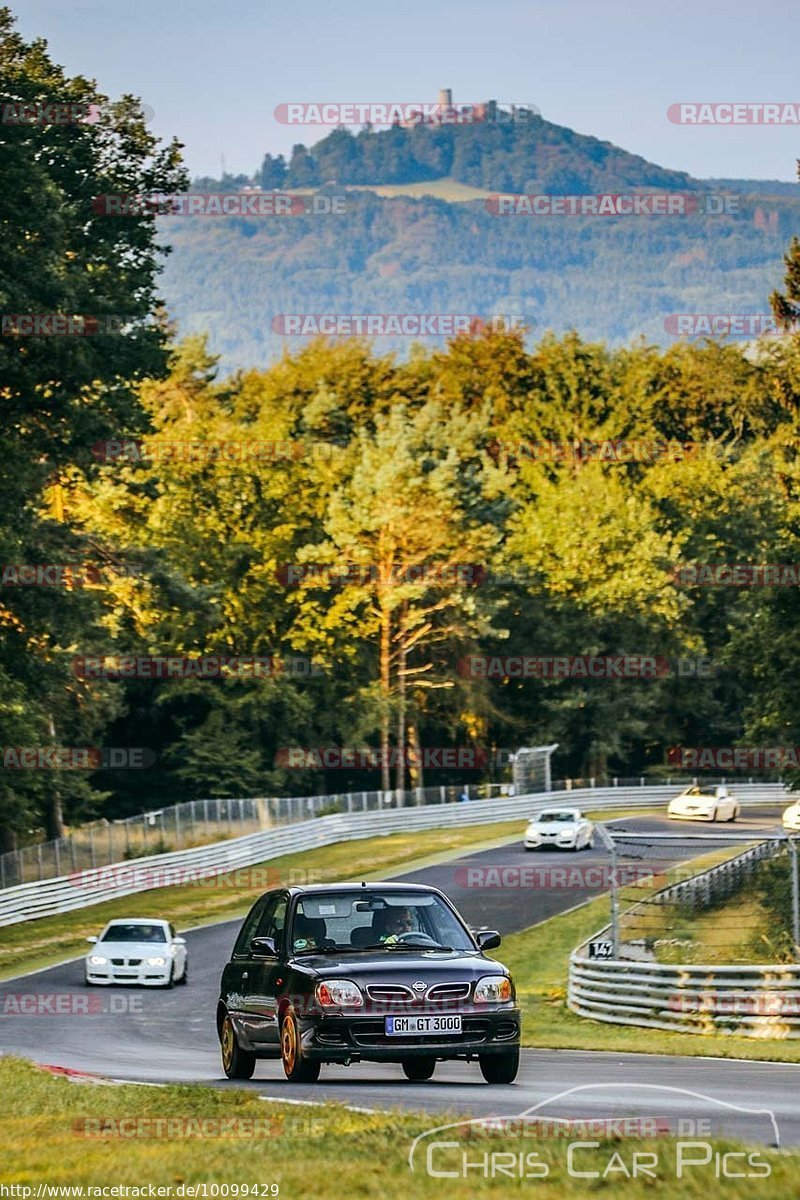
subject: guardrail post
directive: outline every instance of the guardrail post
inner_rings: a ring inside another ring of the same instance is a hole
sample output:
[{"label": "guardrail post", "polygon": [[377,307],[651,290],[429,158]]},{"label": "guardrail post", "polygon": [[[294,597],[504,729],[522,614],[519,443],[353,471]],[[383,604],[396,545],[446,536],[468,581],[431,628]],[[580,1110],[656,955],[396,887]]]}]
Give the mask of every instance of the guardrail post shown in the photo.
[{"label": "guardrail post", "polygon": [[615,844],[611,850],[611,930],[613,953],[613,959],[619,958],[619,909],[617,871],[617,853]]},{"label": "guardrail post", "polygon": [[41,843],[37,843],[37,848],[36,846],[37,853],[38,875],[40,882],[43,878],[43,867],[41,847]]},{"label": "guardrail post", "polygon": [[[54,848],[55,876],[57,878],[61,876],[60,860],[59,839],[55,839],[53,844]],[[2,857],[0,856],[0,862]]]},{"label": "guardrail post", "polygon": [[798,860],[796,843],[794,838],[788,837],[790,852],[792,857],[791,870],[792,898],[792,932],[795,960],[800,953],[800,889],[798,885]]},{"label": "guardrail post", "polygon": [[443,784],[440,787],[440,803],[445,804],[447,801],[446,792],[446,788]]},{"label": "guardrail post", "polygon": [[96,855],[94,837],[94,830],[92,825],[90,823],[89,828],[90,856],[91,864],[93,870],[96,866]]}]

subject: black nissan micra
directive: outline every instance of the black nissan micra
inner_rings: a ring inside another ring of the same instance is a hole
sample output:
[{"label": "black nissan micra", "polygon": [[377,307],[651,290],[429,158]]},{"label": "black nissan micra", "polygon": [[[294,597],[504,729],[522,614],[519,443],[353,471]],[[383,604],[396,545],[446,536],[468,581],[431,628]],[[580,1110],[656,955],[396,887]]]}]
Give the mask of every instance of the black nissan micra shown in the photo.
[{"label": "black nissan micra", "polygon": [[409,1081],[429,1080],[437,1060],[476,1059],[487,1083],[511,1084],[518,1071],[521,1022],[512,978],[506,968],[483,954],[501,944],[498,932],[486,931],[473,935],[445,895],[432,887],[394,883],[366,883],[289,887],[268,892],[257,901],[243,923],[222,978],[216,1021],[224,1069],[228,1078],[249,1079],[259,1058],[281,1058],[289,1082],[314,1082],[323,1062],[343,1064],[365,1061],[400,1063]]}]

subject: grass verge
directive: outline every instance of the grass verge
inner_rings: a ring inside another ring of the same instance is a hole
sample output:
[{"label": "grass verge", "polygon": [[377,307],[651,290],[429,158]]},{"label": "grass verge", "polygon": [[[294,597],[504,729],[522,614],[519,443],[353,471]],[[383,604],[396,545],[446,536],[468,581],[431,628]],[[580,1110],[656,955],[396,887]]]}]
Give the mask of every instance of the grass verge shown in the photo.
[{"label": "grass verge", "polygon": [[[228,1185],[227,1196],[278,1196],[280,1200],[304,1200],[333,1183],[336,1195],[352,1200],[364,1197],[464,1200],[481,1195],[531,1194],[530,1184],[539,1183],[553,1200],[606,1191],[623,1179],[625,1197],[675,1196],[678,1142],[665,1138],[594,1141],[576,1154],[574,1169],[599,1175],[578,1193],[568,1171],[566,1138],[492,1136],[476,1139],[473,1125],[439,1134],[457,1145],[431,1159],[434,1170],[456,1172],[447,1177],[428,1175],[424,1146],[416,1153],[414,1174],[409,1173],[409,1151],[413,1138],[458,1117],[405,1112],[355,1112],[339,1104],[295,1107],[260,1099],[254,1091],[213,1089],[199,1086],[137,1087],[77,1086],[16,1059],[0,1059],[0,1088],[5,1099],[1,1124],[5,1145],[0,1180],[23,1200],[37,1196],[38,1185],[145,1188],[127,1195],[148,1195],[148,1187],[163,1187],[162,1196],[182,1197],[199,1184]],[[796,1195],[797,1157],[761,1149],[755,1152],[762,1177],[725,1179],[724,1192],[731,1199]],[[713,1158],[704,1166],[686,1170],[678,1185],[682,1200],[706,1197],[718,1187]],[[654,1154],[655,1178],[626,1179],[635,1152]],[[734,1149],[731,1142],[713,1141],[715,1150]],[[504,1153],[502,1171],[492,1176],[492,1169]],[[736,1158],[736,1170],[742,1172],[743,1157]],[[475,1165],[464,1171],[463,1158]]]}]

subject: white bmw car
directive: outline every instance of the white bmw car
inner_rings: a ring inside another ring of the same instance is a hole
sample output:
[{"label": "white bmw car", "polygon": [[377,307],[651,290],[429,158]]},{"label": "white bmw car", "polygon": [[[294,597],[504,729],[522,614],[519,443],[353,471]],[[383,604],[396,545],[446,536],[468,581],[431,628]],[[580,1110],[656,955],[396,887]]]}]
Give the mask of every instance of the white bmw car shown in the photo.
[{"label": "white bmw car", "polygon": [[673,819],[734,822],[740,814],[740,805],[724,785],[715,786],[694,784],[688,787],[677,797],[670,801],[667,812],[668,817]]},{"label": "white bmw car", "polygon": [[800,801],[797,801],[785,809],[782,815],[782,822],[783,828],[789,832],[800,832]]},{"label": "white bmw car", "polygon": [[140,918],[113,920],[106,925],[99,937],[91,937],[87,939],[93,945],[85,957],[85,980],[87,985],[135,984],[156,987],[172,987],[174,983],[186,984],[188,980],[188,968],[186,944],[183,938],[176,936],[173,926],[168,921]]},{"label": "white bmw car", "polygon": [[524,847],[527,851],[550,846],[555,848],[578,850],[591,848],[593,842],[594,826],[578,809],[562,808],[554,808],[543,811],[531,820],[527,828],[524,839]]}]

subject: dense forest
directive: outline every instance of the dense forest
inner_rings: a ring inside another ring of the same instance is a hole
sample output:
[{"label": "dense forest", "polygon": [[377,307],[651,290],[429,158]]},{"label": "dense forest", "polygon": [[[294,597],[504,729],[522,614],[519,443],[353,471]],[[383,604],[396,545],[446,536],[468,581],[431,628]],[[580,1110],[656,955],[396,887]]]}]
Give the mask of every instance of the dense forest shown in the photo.
[{"label": "dense forest", "polygon": [[[360,340],[314,341],[266,367],[227,375],[201,337],[177,338],[158,302],[159,232],[153,212],[110,222],[93,215],[91,197],[116,191],[174,191],[187,187],[177,146],[156,143],[131,97],[112,106],[16,35],[6,14],[0,40],[0,67],[7,96],[104,102],[102,122],[70,128],[27,123],[5,130],[17,186],[4,192],[0,282],[5,312],[127,314],[114,334],[60,338],[5,336],[0,339],[4,396],[0,712],[3,751],[16,747],[145,747],[153,763],[145,770],[24,770],[7,757],[0,778],[0,835],[4,844],[101,812],[111,816],[190,797],[288,794],[379,785],[380,772],[295,765],[288,751],[296,747],[472,748],[488,757],[475,779],[491,777],[493,757],[502,748],[557,742],[556,775],[603,776],[665,770],[672,747],[792,745],[800,741],[791,647],[800,616],[798,587],[693,586],[680,566],[797,563],[800,546],[800,342],[795,334],[748,348],[708,343],[611,346],[571,332],[558,337],[483,326],[401,358]],[[242,244],[268,238],[285,271],[302,261],[322,292],[333,259],[357,273],[371,224],[392,213],[404,246],[385,263],[389,280],[413,270],[434,284],[443,268],[456,271],[470,210],[439,224],[403,200],[412,221],[367,196],[363,208],[288,247],[283,227],[257,228],[244,221],[196,222],[195,239],[234,238],[243,290],[253,278]],[[652,678],[559,678],[465,671],[464,662],[486,657],[645,656],[669,664]],[[214,676],[132,677],[112,665],[134,658],[226,659]],[[521,223],[508,222],[504,254],[524,296],[536,296],[537,274],[523,260]],[[777,282],[791,225],[786,213],[779,229],[757,229],[761,264]],[[715,227],[714,252],[734,276],[746,239],[725,218]],[[559,235],[585,281],[592,231],[570,227]],[[630,222],[623,235],[653,252],[674,230]],[[772,298],[776,313],[795,319],[797,247],[793,247],[786,300]],[[622,281],[623,258],[601,294],[584,287],[587,305],[602,306]],[[482,310],[464,267],[458,311]],[[596,454],[586,443],[644,445],[642,453]],[[273,667],[247,675],[229,664],[254,655]],[[456,781],[464,774],[433,765],[423,782]],[[423,783],[417,768],[391,774],[393,787]],[[767,286],[750,307],[769,311]],[[691,660],[704,668],[688,675],[678,664]],[[29,568],[68,564],[51,576]]]}]

